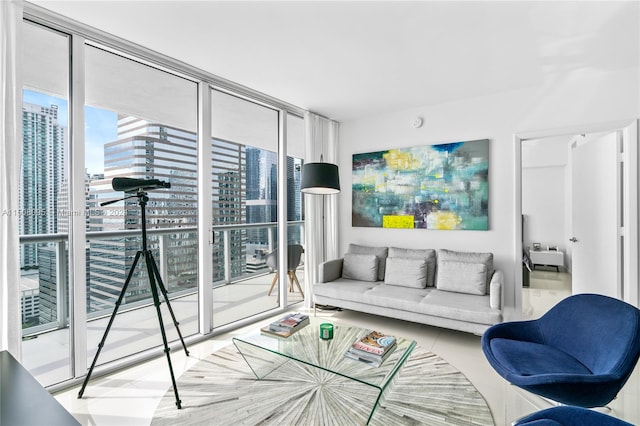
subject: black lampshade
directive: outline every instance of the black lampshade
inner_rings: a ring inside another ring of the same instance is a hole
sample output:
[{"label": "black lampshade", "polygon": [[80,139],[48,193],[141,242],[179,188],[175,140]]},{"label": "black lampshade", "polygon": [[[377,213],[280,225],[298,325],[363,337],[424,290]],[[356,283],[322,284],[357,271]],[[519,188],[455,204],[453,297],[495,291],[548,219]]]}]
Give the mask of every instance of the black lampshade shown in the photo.
[{"label": "black lampshade", "polygon": [[334,194],[340,192],[339,173],[337,165],[329,163],[319,162],[315,163],[307,163],[302,166],[301,189],[302,192],[312,194]]}]

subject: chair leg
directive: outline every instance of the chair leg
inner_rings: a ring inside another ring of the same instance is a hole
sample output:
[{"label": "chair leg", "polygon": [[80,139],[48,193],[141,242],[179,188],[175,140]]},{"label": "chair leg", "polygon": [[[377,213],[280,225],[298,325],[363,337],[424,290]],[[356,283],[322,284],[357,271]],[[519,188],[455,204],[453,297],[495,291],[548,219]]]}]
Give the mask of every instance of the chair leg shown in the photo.
[{"label": "chair leg", "polygon": [[273,289],[278,279],[278,272],[276,271],[274,275],[274,276],[270,289],[268,293],[268,296],[270,296]]},{"label": "chair leg", "polygon": [[292,277],[295,281],[297,287],[300,292],[302,297],[304,298],[304,294],[302,290],[299,282],[297,277],[295,273],[295,271],[291,271]]},{"label": "chair leg", "polygon": [[293,286],[294,282],[294,279],[291,271],[288,271],[287,273],[289,280],[289,292],[293,292],[294,290]]}]

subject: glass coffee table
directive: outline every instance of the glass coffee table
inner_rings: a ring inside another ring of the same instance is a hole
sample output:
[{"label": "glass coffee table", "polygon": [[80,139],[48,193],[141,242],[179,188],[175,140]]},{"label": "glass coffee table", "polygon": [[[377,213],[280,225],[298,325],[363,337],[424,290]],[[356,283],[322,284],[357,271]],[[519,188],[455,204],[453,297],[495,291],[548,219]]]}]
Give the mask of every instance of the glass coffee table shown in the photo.
[{"label": "glass coffee table", "polygon": [[333,339],[323,341],[319,336],[319,325],[330,321],[310,316],[310,324],[301,330],[287,338],[264,335],[258,330],[232,339],[234,344],[257,378],[261,380],[300,380],[301,389],[306,389],[302,398],[318,398],[322,400],[322,409],[343,411],[346,416],[358,416],[356,407],[362,411],[362,419],[369,423],[377,407],[381,404],[394,383],[395,379],[416,345],[415,341],[396,336],[397,346],[389,356],[378,368],[360,361],[347,358],[343,355],[356,340],[366,335],[370,330],[338,324],[334,324]]}]

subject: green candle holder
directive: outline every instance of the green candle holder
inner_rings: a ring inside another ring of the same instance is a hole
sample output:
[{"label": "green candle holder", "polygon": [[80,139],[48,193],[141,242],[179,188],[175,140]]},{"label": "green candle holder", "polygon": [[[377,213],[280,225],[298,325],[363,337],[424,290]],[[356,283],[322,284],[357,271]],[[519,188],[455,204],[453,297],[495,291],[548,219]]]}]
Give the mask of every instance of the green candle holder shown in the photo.
[{"label": "green candle holder", "polygon": [[334,327],[333,324],[329,323],[321,323],[319,327],[319,337],[323,340],[329,340],[333,338],[334,331]]}]

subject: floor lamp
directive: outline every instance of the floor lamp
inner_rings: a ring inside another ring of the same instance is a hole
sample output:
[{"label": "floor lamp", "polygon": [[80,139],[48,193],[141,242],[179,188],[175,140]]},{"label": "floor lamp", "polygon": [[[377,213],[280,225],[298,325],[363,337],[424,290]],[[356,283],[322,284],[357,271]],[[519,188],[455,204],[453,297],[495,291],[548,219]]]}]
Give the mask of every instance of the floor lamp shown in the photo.
[{"label": "floor lamp", "polygon": [[325,223],[324,219],[325,207],[325,202],[324,195],[336,194],[340,192],[339,174],[338,165],[322,162],[322,154],[319,162],[304,163],[302,168],[301,185],[301,192],[308,194],[322,195],[322,236],[324,242],[325,232]]},{"label": "floor lamp", "polygon": [[322,195],[322,224],[323,260],[325,253],[324,247],[325,235],[325,195],[340,193],[339,173],[337,165],[329,163],[323,163],[321,154],[320,162],[305,163],[302,168],[301,187],[301,192],[308,194]]},{"label": "floor lamp", "polygon": [[322,162],[322,155],[321,162],[304,163],[302,168],[301,187],[301,192],[311,194],[322,195],[335,194],[340,192],[340,188],[338,166],[334,164]]}]

